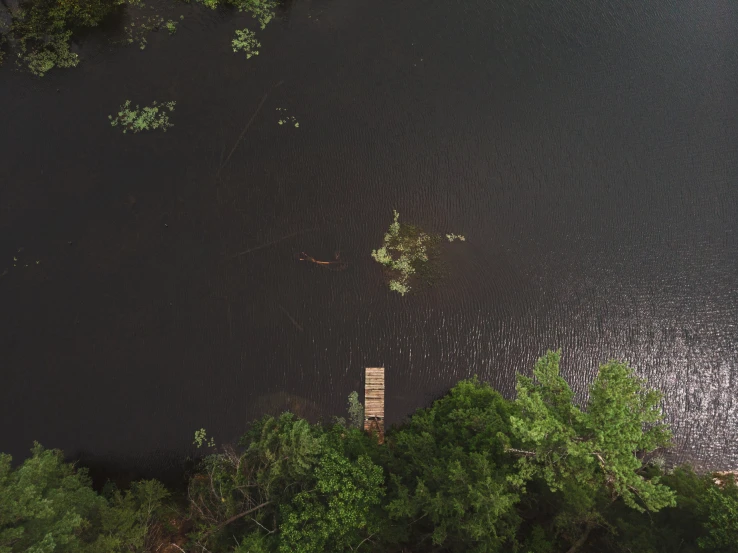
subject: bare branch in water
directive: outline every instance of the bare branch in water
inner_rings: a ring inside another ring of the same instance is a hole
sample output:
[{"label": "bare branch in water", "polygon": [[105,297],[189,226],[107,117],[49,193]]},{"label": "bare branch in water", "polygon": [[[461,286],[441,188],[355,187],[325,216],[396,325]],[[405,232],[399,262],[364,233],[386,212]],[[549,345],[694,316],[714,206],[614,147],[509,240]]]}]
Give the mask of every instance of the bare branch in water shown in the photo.
[{"label": "bare branch in water", "polygon": [[236,254],[235,254],[230,257],[234,258],[265,248],[280,242],[287,239],[306,233],[314,231],[318,227],[314,227],[309,229],[303,230],[283,236],[279,238],[264,244],[248,249]]},{"label": "bare branch in water", "polygon": [[278,306],[285,314],[297,329],[301,332],[303,332],[303,330],[302,326],[298,324],[294,318],[280,305],[281,306]]}]

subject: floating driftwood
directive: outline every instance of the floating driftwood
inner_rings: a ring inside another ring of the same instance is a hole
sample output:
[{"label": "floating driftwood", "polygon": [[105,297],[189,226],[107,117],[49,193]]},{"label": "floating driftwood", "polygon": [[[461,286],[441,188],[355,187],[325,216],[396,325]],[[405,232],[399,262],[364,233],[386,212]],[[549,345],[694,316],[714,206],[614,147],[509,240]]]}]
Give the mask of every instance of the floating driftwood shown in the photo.
[{"label": "floating driftwood", "polygon": [[300,261],[305,261],[313,263],[318,265],[325,266],[331,269],[336,270],[342,270],[346,268],[348,263],[337,258],[340,256],[336,253],[336,260],[332,261],[326,261],[318,260],[304,252],[301,252],[299,258]]}]

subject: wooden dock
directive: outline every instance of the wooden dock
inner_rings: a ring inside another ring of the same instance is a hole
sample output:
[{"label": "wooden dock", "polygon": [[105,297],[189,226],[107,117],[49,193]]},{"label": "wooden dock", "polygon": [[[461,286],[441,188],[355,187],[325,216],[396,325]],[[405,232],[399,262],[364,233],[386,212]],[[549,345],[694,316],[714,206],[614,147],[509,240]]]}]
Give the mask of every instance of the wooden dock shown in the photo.
[{"label": "wooden dock", "polygon": [[376,433],[378,441],[381,445],[384,441],[384,395],[385,391],[384,374],[384,368],[365,368],[364,427],[365,431],[371,434]]}]

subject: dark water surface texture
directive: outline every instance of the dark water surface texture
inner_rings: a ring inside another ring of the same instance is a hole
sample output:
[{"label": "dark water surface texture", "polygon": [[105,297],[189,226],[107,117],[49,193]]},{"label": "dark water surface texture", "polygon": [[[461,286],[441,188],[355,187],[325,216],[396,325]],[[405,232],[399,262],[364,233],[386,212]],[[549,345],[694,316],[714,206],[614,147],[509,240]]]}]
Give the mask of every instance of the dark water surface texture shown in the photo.
[{"label": "dark water surface texture", "polygon": [[[148,471],[189,450],[194,430],[204,426],[220,441],[234,439],[256,415],[288,407],[313,418],[342,413],[348,392],[362,387],[364,365],[387,368],[387,415],[395,423],[460,379],[476,374],[512,395],[516,371],[527,372],[547,348],[564,348],[564,374],[581,393],[610,356],[627,360],[663,392],[679,456],[711,467],[736,468],[738,459],[738,2],[716,1],[411,0],[296,0],[262,33],[260,55],[249,60],[229,49],[234,30],[250,24],[249,17],[174,4],[186,16],[175,37],[154,33],[146,50],[110,47],[98,33],[83,42],[81,67],[36,79],[4,69],[0,75],[0,271],[9,270],[0,280],[0,449],[22,457],[34,439],[77,455],[114,459]],[[369,253],[380,244],[393,210],[429,231],[464,233],[468,242],[447,247],[448,275],[443,284],[404,298],[389,291]],[[110,128],[106,117],[128,98],[135,103],[177,100],[170,132],[129,135]],[[336,273],[298,260],[301,251],[328,260],[339,250],[349,269]],[[224,168],[216,175],[266,91],[268,99]],[[282,113],[298,118],[300,129],[276,124]],[[268,247],[236,254],[297,233]]]}]

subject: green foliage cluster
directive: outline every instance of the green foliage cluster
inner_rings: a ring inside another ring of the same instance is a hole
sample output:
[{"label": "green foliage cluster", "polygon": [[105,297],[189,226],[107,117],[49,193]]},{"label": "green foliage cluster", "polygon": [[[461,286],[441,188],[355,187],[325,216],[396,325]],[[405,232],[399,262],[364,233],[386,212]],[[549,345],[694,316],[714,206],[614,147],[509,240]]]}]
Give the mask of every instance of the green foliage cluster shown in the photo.
[{"label": "green foliage cluster", "polygon": [[518,463],[520,480],[539,477],[555,492],[568,485],[582,486],[592,489],[602,486],[612,498],[622,498],[626,505],[640,511],[655,511],[674,504],[674,493],[659,483],[658,478],[645,479],[638,472],[643,465],[636,452],[650,452],[669,445],[670,434],[661,422],[663,415],[660,408],[661,396],[657,391],[648,389],[644,381],[636,377],[627,365],[612,361],[602,366],[591,388],[587,409],[582,409],[573,403],[573,392],[559,373],[560,353],[551,351],[537,362],[534,372],[535,380],[522,376],[518,379],[516,404],[520,412],[511,418],[512,435],[525,451]]},{"label": "green foliage cluster", "polygon": [[[349,396],[349,424],[312,424],[291,414],[265,417],[253,424],[235,446],[216,447],[203,428],[196,433],[196,444],[214,447],[190,477],[185,496],[176,499],[156,480],[136,482],[124,491],[106,485],[101,494],[93,490],[86,472],[64,462],[61,452],[34,447],[31,457],[14,469],[8,456],[0,456],[0,553],[103,552],[109,553],[161,551],[176,539],[178,551],[221,553],[338,553],[347,552],[420,553],[578,553],[738,553],[738,487],[732,476],[721,476],[721,482],[684,466],[665,472],[661,463],[646,461],[669,443],[669,433],[661,418],[660,397],[625,364],[612,361],[601,366],[585,405],[576,405],[571,388],[559,373],[560,353],[550,351],[536,363],[532,377],[519,376],[516,399],[510,401],[477,379],[459,382],[447,395],[413,414],[405,424],[388,430],[384,446],[355,427],[363,417],[356,393]],[[182,521],[178,537],[167,533],[172,519]]]},{"label": "green foliage cluster", "polygon": [[[172,35],[176,34],[177,30],[177,26],[179,22],[172,20],[167,20],[164,26],[166,28],[170,35]],[[180,16],[180,20],[184,20],[184,16]]]},{"label": "green foliage cluster", "polygon": [[43,76],[47,72],[55,67],[65,68],[74,67],[79,64],[79,58],[77,54],[70,52],[70,43],[71,31],[67,31],[49,36],[48,40],[44,43],[42,47],[32,49],[23,56],[28,68],[34,75]]},{"label": "green foliage cluster", "polygon": [[128,132],[137,133],[143,131],[159,129],[166,132],[167,128],[174,126],[170,123],[167,111],[172,113],[176,104],[174,101],[164,103],[159,106],[155,100],[151,106],[139,107],[131,108],[131,104],[130,100],[126,100],[115,117],[111,115],[108,116],[112,127],[121,126],[124,133]]},{"label": "green foliage cluster", "polygon": [[235,30],[236,37],[232,41],[233,52],[243,51],[246,55],[247,59],[259,54],[258,48],[262,45],[256,40],[254,32],[248,29]]},{"label": "green foliage cluster", "polygon": [[514,458],[507,451],[510,418],[516,407],[487,385],[474,380],[461,382],[444,398],[435,402],[431,408],[418,411],[405,426],[388,435],[389,452],[387,462],[391,477],[388,513],[397,526],[401,543],[410,551],[440,550],[457,552],[470,551],[480,552],[504,551],[513,545],[520,518],[514,507],[520,498],[520,487],[511,483],[508,478],[514,474]]},{"label": "green foliage cluster", "polygon": [[[135,18],[125,27],[126,43],[129,44],[138,43],[139,50],[144,50],[148,43],[146,36],[149,32],[158,31],[161,26],[165,24],[163,16],[155,15],[146,16]],[[167,27],[171,35],[174,32],[168,27]],[[176,24],[172,27],[176,33]]]},{"label": "green foliage cluster", "polygon": [[208,439],[207,432],[205,428],[200,429],[195,431],[193,444],[200,448],[204,446],[211,447],[211,448],[215,447],[215,442],[213,437]]},{"label": "green foliage cluster", "polygon": [[404,295],[411,290],[410,279],[418,270],[421,265],[429,260],[428,253],[428,247],[436,238],[411,225],[400,224],[398,211],[393,210],[394,218],[384,238],[383,245],[378,250],[373,250],[371,254],[374,260],[386,267],[391,273],[389,284],[390,289]]}]

